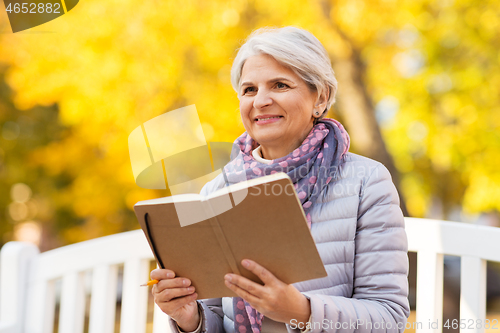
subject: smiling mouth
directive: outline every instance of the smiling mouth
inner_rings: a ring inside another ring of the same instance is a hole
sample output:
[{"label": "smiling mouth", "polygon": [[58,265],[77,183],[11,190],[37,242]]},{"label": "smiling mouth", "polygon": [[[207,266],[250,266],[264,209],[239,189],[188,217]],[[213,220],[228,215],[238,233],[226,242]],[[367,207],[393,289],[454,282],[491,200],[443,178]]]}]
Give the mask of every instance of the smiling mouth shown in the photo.
[{"label": "smiling mouth", "polygon": [[283,118],[283,116],[274,116],[276,117],[262,118],[256,118],[255,120],[256,122],[269,120],[272,119],[276,119]]}]

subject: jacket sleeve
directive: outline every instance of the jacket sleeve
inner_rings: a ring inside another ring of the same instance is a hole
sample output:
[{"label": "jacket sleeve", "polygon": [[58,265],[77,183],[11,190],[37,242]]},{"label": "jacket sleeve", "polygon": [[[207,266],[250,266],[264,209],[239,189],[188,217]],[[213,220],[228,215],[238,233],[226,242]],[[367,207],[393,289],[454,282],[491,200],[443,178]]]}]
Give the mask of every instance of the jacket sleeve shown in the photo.
[{"label": "jacket sleeve", "polygon": [[[408,300],[408,272],[407,239],[404,227],[404,219],[399,204],[399,198],[389,172],[382,164],[378,164],[361,188],[355,239],[354,277],[352,298],[303,292],[310,301],[311,307],[311,333],[328,332],[342,333],[347,332],[403,332],[410,312]],[[288,326],[288,332],[301,332]]]}]

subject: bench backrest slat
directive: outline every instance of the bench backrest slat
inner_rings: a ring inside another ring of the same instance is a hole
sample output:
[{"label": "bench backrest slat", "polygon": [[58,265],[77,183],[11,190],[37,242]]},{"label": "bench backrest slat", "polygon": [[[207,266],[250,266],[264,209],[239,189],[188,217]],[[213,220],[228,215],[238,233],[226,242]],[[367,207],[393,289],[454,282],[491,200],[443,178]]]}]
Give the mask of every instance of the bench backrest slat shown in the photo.
[{"label": "bench backrest slat", "polygon": [[60,306],[59,327],[58,332],[63,333],[83,333],[84,320],[85,316],[85,293],[84,276],[82,272],[71,272],[64,275],[62,281],[61,299]]},{"label": "bench backrest slat", "polygon": [[144,287],[140,287],[141,284],[148,280],[149,272],[149,260],[137,259],[131,259],[126,261],[124,267],[123,290],[120,327],[120,333],[145,333],[147,314],[147,298],[149,289]]},{"label": "bench backrest slat", "polygon": [[[461,256],[461,274],[460,281],[461,285],[460,304],[460,318],[466,319],[467,330],[471,324],[471,320],[475,321],[472,326],[478,332],[484,332],[484,321],[486,317],[486,260],[477,257],[467,256]],[[479,330],[476,324],[480,322],[480,328]]]},{"label": "bench backrest slat", "polygon": [[92,286],[89,325],[89,333],[113,333],[114,331],[117,294],[118,266],[116,265],[108,265],[104,264],[94,268],[92,275]]}]

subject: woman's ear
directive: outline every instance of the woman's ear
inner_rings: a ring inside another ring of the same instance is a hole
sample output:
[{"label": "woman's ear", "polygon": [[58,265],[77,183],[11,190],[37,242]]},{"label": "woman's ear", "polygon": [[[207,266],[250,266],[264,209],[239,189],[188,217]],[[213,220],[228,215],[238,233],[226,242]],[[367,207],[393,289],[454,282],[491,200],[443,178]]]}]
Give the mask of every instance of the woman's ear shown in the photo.
[{"label": "woman's ear", "polygon": [[321,116],[325,110],[329,96],[329,90],[325,90],[320,94],[318,94],[314,108],[314,116],[317,117]]}]

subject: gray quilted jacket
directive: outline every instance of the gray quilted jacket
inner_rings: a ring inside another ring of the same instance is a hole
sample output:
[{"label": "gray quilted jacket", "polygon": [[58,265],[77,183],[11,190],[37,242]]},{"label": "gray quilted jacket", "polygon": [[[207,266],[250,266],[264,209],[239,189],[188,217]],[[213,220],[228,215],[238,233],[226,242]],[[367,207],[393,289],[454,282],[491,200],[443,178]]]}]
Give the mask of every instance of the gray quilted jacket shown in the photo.
[{"label": "gray quilted jacket", "polygon": [[[333,181],[329,183],[311,209],[312,226],[311,232],[327,272],[328,277],[297,283],[293,285],[310,300],[312,317],[312,333],[329,332],[403,332],[410,311],[408,300],[408,272],[407,239],[404,227],[404,219],[399,206],[399,198],[389,172],[381,163],[352,153],[347,153],[343,158]],[[231,297],[198,301],[202,309],[202,332],[214,333],[223,332],[234,332],[234,320]],[[223,177],[220,175],[205,185],[200,193],[206,195],[224,186]],[[288,332],[301,332],[298,328],[287,325]],[[178,332],[172,319],[169,325],[174,332]]]}]

